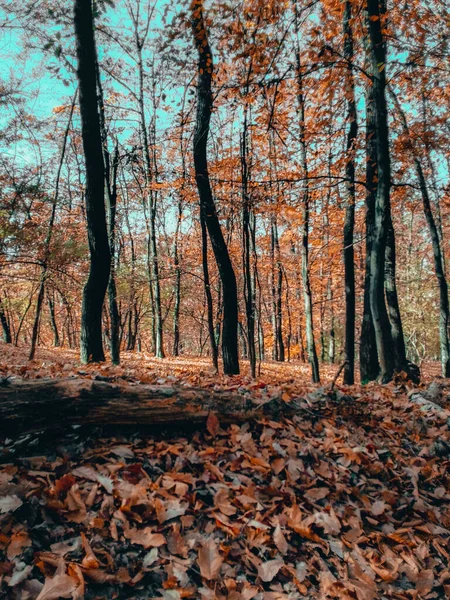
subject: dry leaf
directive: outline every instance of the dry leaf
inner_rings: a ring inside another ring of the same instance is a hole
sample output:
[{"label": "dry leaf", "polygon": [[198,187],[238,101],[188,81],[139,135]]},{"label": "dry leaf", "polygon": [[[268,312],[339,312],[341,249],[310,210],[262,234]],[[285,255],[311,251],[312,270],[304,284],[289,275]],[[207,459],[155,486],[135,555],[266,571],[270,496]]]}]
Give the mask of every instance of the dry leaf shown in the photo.
[{"label": "dry leaf", "polygon": [[206,425],[208,431],[214,439],[217,435],[219,431],[220,427],[219,421],[215,413],[214,413],[210,411],[208,415],[207,421]]},{"label": "dry leaf", "polygon": [[80,582],[75,578],[63,572],[63,567],[59,567],[53,578],[46,578],[44,586],[36,600],[58,600],[61,598],[74,598],[77,594],[77,590],[80,586]]},{"label": "dry leaf", "polygon": [[162,534],[158,533],[154,533],[151,527],[147,527],[143,529],[132,528],[125,531],[125,537],[131,541],[131,543],[143,546],[146,549],[153,547],[160,547],[166,543],[166,539]]},{"label": "dry leaf", "polygon": [[85,556],[82,561],[82,567],[89,569],[95,569],[99,568],[100,564],[95,555],[84,533],[82,531],[81,533],[82,547],[85,553]]},{"label": "dry leaf", "polygon": [[416,585],[416,589],[418,593],[424,596],[428,594],[432,589],[434,585],[434,574],[432,569],[427,569],[429,570],[424,570],[420,571],[418,577]]},{"label": "dry leaf", "polygon": [[283,555],[287,553],[288,549],[288,544],[284,535],[281,529],[280,525],[277,525],[274,531],[273,538],[276,546],[280,552]]},{"label": "dry leaf", "polygon": [[372,504],[371,511],[374,516],[379,516],[383,514],[386,510],[390,508],[388,504],[381,500],[377,500],[379,501],[376,501]]},{"label": "dry leaf", "polygon": [[21,532],[14,533],[11,538],[7,550],[7,559],[11,560],[21,554],[23,548],[31,546],[31,541],[28,535],[25,531],[19,531]]},{"label": "dry leaf", "polygon": [[0,514],[5,514],[9,512],[12,512],[19,508],[23,503],[18,496],[14,495],[11,495],[0,498]]},{"label": "dry leaf", "polygon": [[211,539],[203,543],[198,552],[198,562],[201,574],[206,579],[211,580],[216,579],[220,571],[223,559],[219,553],[215,541]]},{"label": "dry leaf", "polygon": [[262,581],[267,582],[271,582],[278,573],[280,569],[284,566],[284,562],[279,559],[273,559],[275,560],[268,561],[259,565],[258,570],[258,575]]}]

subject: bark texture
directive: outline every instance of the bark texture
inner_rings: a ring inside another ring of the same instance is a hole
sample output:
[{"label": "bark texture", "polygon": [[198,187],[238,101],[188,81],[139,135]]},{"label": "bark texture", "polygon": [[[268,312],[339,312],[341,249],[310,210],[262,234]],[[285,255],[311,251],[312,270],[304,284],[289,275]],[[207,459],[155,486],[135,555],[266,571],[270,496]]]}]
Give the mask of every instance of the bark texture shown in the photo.
[{"label": "bark texture", "polygon": [[90,255],[90,267],[88,279],[83,291],[81,326],[81,359],[84,363],[101,361],[105,359],[102,340],[102,310],[110,272],[110,253],[107,230],[104,196],[104,168],[97,97],[96,68],[96,52],[92,6],[91,0],[75,0],[74,9],[74,20],[78,66],[77,73],[79,84],[79,99],[82,129],[82,137],[86,171],[86,189],[85,198],[87,226]]},{"label": "bark texture", "polygon": [[369,59],[375,127],[376,172],[375,213],[375,218],[370,260],[370,305],[375,335],[381,377],[383,381],[390,381],[396,368],[391,329],[387,314],[384,291],[385,279],[385,264],[388,229],[391,221],[390,210],[390,181],[391,173],[386,96],[386,46],[382,31],[385,14],[383,5],[377,0],[367,0],[368,55]]},{"label": "bark texture", "polygon": [[267,414],[275,415],[279,410],[286,414],[291,410],[283,401],[275,399],[261,405],[255,404],[244,396],[227,391],[217,391],[157,386],[122,384],[85,379],[65,379],[20,380],[0,385],[0,408],[2,416],[0,423],[0,436],[10,436],[43,430],[64,430],[73,425],[110,425],[163,426],[204,424],[211,411],[215,412],[222,424],[242,421]]},{"label": "bark texture", "polygon": [[355,343],[355,277],[354,248],[353,244],[355,219],[355,145],[358,131],[353,72],[353,38],[351,21],[352,15],[352,3],[348,0],[345,5],[343,26],[344,34],[344,56],[348,63],[346,88],[347,94],[347,118],[348,124],[346,170],[346,204],[344,230],[345,312],[345,362],[343,378],[345,384],[352,385],[354,381]]},{"label": "bark texture", "polygon": [[222,355],[225,374],[239,374],[238,345],[238,308],[236,279],[228,250],[219,221],[209,179],[207,155],[207,146],[213,102],[211,85],[213,69],[213,60],[203,16],[203,0],[194,0],[191,4],[191,19],[195,44],[199,55],[198,68],[197,99],[197,116],[193,142],[193,147],[195,174],[200,203],[200,209],[202,217],[205,221],[223,287]]}]

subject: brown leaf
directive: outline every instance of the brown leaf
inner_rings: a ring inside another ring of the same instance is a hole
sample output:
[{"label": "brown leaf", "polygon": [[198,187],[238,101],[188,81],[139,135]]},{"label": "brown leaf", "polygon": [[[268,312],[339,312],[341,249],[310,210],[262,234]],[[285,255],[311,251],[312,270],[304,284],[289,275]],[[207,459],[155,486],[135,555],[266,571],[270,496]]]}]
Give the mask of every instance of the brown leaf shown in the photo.
[{"label": "brown leaf", "polygon": [[215,413],[211,412],[209,412],[206,425],[208,431],[214,439],[217,435],[219,431],[220,427],[219,421]]},{"label": "brown leaf", "polygon": [[284,535],[281,529],[280,525],[277,525],[274,531],[273,538],[276,546],[280,552],[283,555],[287,553],[288,549],[288,544]]},{"label": "brown leaf", "polygon": [[328,496],[330,491],[329,488],[325,487],[317,487],[315,488],[311,488],[305,492],[305,496],[310,499],[313,500],[320,500]]},{"label": "brown leaf", "polygon": [[381,500],[377,500],[379,501],[376,501],[372,504],[371,511],[374,516],[379,516],[383,514],[386,510],[390,508],[388,504]]},{"label": "brown leaf", "polygon": [[229,492],[227,488],[220,488],[217,492],[214,497],[214,504],[224,515],[230,516],[236,513],[236,508],[232,506],[229,500]]},{"label": "brown leaf", "polygon": [[82,561],[82,567],[89,569],[95,569],[99,568],[100,564],[95,555],[84,533],[81,531],[82,547],[85,553],[85,556]]},{"label": "brown leaf", "polygon": [[420,595],[424,595],[428,594],[432,589],[434,585],[434,574],[432,569],[427,569],[429,570],[424,570],[420,571],[418,577],[416,585],[416,589]]},{"label": "brown leaf", "polygon": [[125,537],[131,541],[131,543],[143,546],[146,549],[153,547],[160,547],[166,543],[165,537],[161,534],[153,532],[151,527],[147,527],[143,529],[129,528],[125,533]]},{"label": "brown leaf", "polygon": [[21,531],[13,534],[10,540],[7,551],[7,559],[11,560],[21,554],[23,548],[31,546],[31,541],[26,531]]},{"label": "brown leaf", "polygon": [[285,563],[280,559],[274,559],[260,564],[258,568],[258,575],[262,581],[267,582],[271,582],[278,573],[281,568]]},{"label": "brown leaf", "polygon": [[188,547],[185,542],[184,538],[180,533],[179,526],[174,526],[173,530],[168,536],[168,549],[171,554],[176,554],[180,556],[187,557],[188,553]]},{"label": "brown leaf", "polygon": [[44,586],[36,600],[59,600],[59,598],[72,598],[77,597],[77,591],[80,586],[80,582],[78,578],[65,573],[64,570],[64,564],[62,561],[53,578],[46,578]]},{"label": "brown leaf", "polygon": [[204,542],[198,553],[198,562],[201,574],[206,579],[211,580],[216,579],[220,571],[223,560],[222,556],[219,554],[217,546],[213,539],[211,539]]}]

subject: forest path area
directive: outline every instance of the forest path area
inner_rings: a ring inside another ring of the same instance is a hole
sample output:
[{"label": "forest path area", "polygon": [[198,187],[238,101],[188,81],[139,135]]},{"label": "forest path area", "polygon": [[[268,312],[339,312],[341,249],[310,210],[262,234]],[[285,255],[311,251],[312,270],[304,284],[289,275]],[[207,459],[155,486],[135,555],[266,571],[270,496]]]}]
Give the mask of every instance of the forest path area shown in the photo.
[{"label": "forest path area", "polygon": [[[252,383],[248,361],[241,359],[241,376],[225,376],[216,373],[212,367],[210,357],[202,357],[187,355],[177,357],[169,356],[161,360],[146,352],[121,352],[121,366],[113,366],[109,360],[102,364],[81,365],[79,359],[79,351],[66,348],[37,347],[35,360],[28,361],[28,347],[18,347],[0,342],[0,377],[19,377],[27,379],[50,377],[74,377],[99,378],[106,377],[150,384],[178,382],[183,385],[194,385],[198,387],[212,387],[231,388]],[[311,372],[309,364],[295,359],[281,363],[270,360],[262,361],[258,366],[257,384],[287,387],[294,384],[297,392],[301,390],[308,391],[318,387],[310,384]],[[428,384],[441,374],[440,362],[429,361],[421,365],[422,380]],[[321,363],[321,384],[326,385],[332,382],[341,365],[339,361],[334,364]],[[223,365],[219,362],[220,370]]]},{"label": "forest path area", "polygon": [[450,594],[450,478],[449,388],[446,381],[429,377],[416,388],[401,380],[390,384],[331,388],[333,369],[322,386],[310,386],[306,366],[263,364],[262,378],[252,382],[246,375],[226,379],[212,373],[207,360],[157,359],[125,354],[122,367],[77,365],[76,354],[63,350],[39,350],[35,361],[28,363],[22,350],[10,349],[1,359],[2,377],[41,378],[96,378],[106,383],[120,380],[183,390],[203,387],[248,396],[259,402],[279,401],[298,410],[226,425],[212,411],[206,421],[192,429],[153,432],[144,428],[73,428],[58,437],[36,433],[3,440],[0,449],[0,599],[47,600],[62,598],[113,599],[190,598],[244,600],[290,600],[298,598],[388,599],[445,598]]}]

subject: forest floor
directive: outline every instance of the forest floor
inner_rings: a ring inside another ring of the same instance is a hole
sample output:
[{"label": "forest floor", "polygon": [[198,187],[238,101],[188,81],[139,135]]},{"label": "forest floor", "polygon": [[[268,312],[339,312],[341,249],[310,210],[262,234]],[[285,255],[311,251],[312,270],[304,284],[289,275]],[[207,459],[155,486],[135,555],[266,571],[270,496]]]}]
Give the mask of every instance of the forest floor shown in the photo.
[{"label": "forest floor", "polygon": [[194,431],[152,431],[137,429],[74,428],[56,437],[38,433],[0,441],[0,598],[10,600],[104,599],[166,599],[293,600],[298,598],[385,599],[450,598],[450,382],[438,378],[439,365],[426,365],[423,383],[417,387],[401,379],[386,386],[330,386],[338,366],[325,367],[321,386],[310,385],[308,365],[263,363],[260,377],[254,382],[248,376],[224,377],[213,373],[208,360],[189,357],[157,360],[144,354],[125,354],[122,366],[79,366],[76,352],[58,349],[38,349],[36,361],[28,363],[25,350],[0,346],[0,376],[30,378],[84,377],[186,387],[231,390],[260,399],[280,398],[284,403],[298,402],[301,409],[296,416],[255,419],[244,424],[225,426],[211,413],[205,426]]}]

